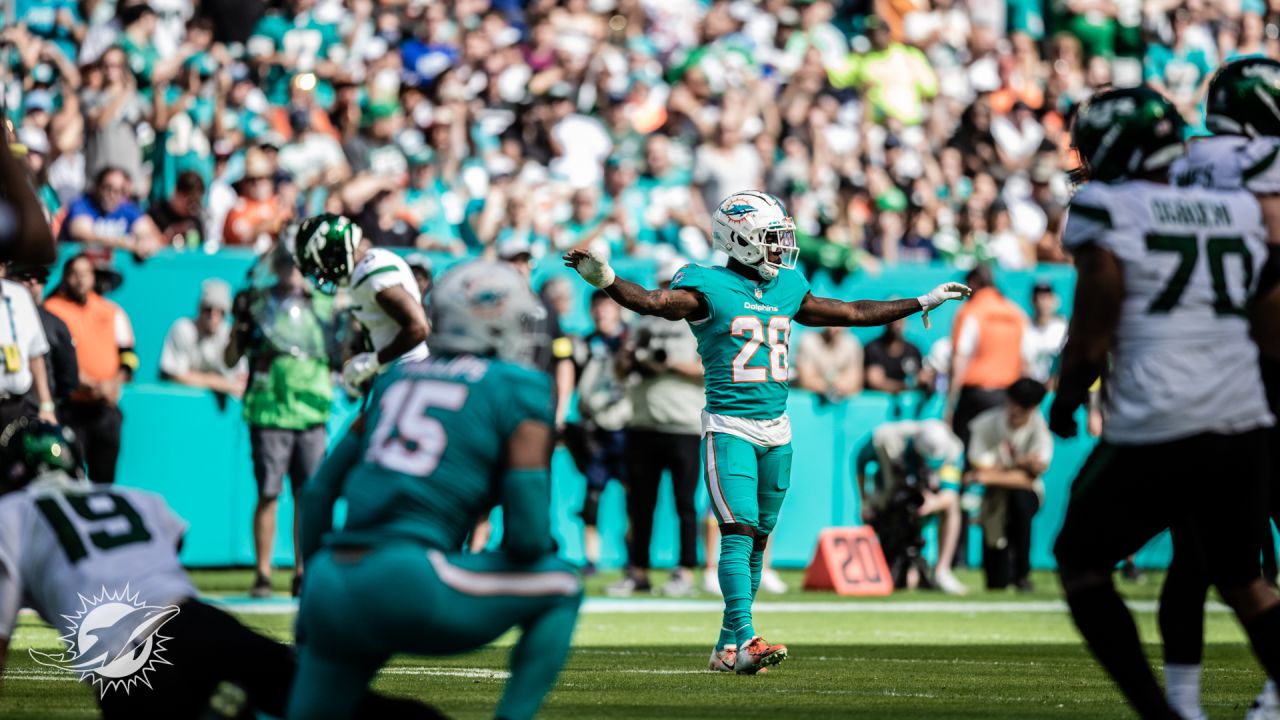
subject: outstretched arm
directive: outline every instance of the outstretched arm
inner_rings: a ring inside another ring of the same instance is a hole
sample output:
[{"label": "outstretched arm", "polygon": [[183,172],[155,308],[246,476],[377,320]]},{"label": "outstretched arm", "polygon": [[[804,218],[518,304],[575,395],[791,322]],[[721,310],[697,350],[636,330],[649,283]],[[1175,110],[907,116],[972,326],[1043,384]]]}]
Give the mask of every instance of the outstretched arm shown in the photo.
[{"label": "outstretched arm", "polygon": [[620,305],[640,314],[659,316],[669,320],[697,320],[707,317],[708,312],[705,300],[699,292],[683,288],[671,289],[647,290],[635,283],[617,277],[607,263],[590,250],[574,249],[563,255],[565,266],[575,269],[587,282],[604,291]]},{"label": "outstretched arm", "polygon": [[847,302],[829,298],[816,297],[810,293],[805,296],[795,317],[796,322],[815,327],[838,326],[876,326],[885,325],[918,312],[924,309],[917,299],[907,299],[887,301],[862,300]]},{"label": "outstretched arm", "polygon": [[948,300],[968,298],[972,291],[961,283],[943,283],[927,294],[917,298],[887,301],[862,300],[847,302],[829,298],[820,298],[810,294],[806,295],[795,317],[796,321],[808,326],[876,326],[885,325],[923,310],[926,329],[930,325],[927,313]]}]

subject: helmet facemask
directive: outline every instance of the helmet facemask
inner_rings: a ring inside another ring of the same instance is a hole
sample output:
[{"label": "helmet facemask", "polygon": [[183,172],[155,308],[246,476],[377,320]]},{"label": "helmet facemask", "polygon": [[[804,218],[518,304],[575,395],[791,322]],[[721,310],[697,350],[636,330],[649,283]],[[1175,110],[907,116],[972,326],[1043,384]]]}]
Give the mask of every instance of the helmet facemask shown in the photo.
[{"label": "helmet facemask", "polygon": [[[759,234],[761,236],[758,242],[763,252],[763,257],[757,269],[764,279],[771,279],[777,276],[779,269],[795,269],[798,257],[798,250],[796,242],[794,221],[788,216],[784,221],[773,223],[762,230]],[[779,260],[775,263],[770,258],[776,252]]]}]

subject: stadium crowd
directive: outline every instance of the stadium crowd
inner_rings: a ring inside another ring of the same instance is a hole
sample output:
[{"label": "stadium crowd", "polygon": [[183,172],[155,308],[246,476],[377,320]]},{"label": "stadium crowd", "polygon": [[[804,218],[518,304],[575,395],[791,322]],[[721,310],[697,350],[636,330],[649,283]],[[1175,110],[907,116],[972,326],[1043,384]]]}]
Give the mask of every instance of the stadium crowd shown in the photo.
[{"label": "stadium crowd", "polygon": [[[4,108],[56,238],[81,245],[102,294],[110,294],[119,262],[142,262],[162,249],[209,253],[236,246],[268,254],[286,226],[321,211],[355,218],[376,246],[459,255],[488,255],[530,266],[574,247],[655,260],[664,283],[684,259],[710,261],[709,210],[730,191],[758,186],[781,198],[795,218],[802,269],[839,280],[889,264],[939,262],[989,278],[988,265],[1019,271],[1066,261],[1058,237],[1071,190],[1068,127],[1074,107],[1099,87],[1148,82],[1170,95],[1198,133],[1204,89],[1214,66],[1240,56],[1278,53],[1280,11],[1254,0],[1186,3],[1155,0],[948,0],[866,3],[843,0],[682,3],[669,0],[463,0],[452,2],[346,0],[60,0],[10,5],[0,37]],[[971,418],[1005,404],[1005,389],[1024,375],[1047,382],[1066,329],[1050,286],[1036,285],[1031,322],[993,288],[974,297],[971,319],[927,349],[910,344],[898,322],[864,348],[849,332],[831,330],[798,336],[792,382],[833,402],[869,390],[942,392],[957,440],[967,442]],[[624,324],[611,300],[592,301],[593,334],[556,337],[557,419],[589,484],[587,559],[598,554],[592,501],[610,479],[662,471],[647,454],[624,450],[623,436],[694,438],[697,419],[668,409],[700,406],[700,369],[679,360],[653,362],[653,348],[683,358],[690,338],[659,325]],[[269,325],[218,282],[204,286],[195,318],[178,317],[160,354],[162,378],[237,396],[246,392],[244,364],[226,348],[236,326]],[[691,474],[680,487],[681,567],[668,584],[687,591],[696,557]],[[634,569],[623,585],[647,588],[646,546],[652,491],[631,516]],[[285,418],[275,406],[245,417],[254,426],[312,432],[328,413]],[[112,364],[101,413],[119,434],[118,392],[129,372]],[[265,493],[259,516],[273,515],[284,467],[268,473],[254,455]],[[552,316],[568,312],[572,290],[555,278],[540,289]],[[342,348],[316,348],[318,386],[341,361]],[[431,260],[416,253],[409,262],[425,294],[431,283]],[[1017,337],[988,331],[1002,313],[1017,317]],[[614,355],[626,363],[642,390],[619,386]],[[277,251],[267,258],[282,283],[296,272]],[[132,354],[131,332],[99,338]],[[259,575],[269,572],[270,541],[259,541]],[[688,457],[671,457],[665,469],[689,476]],[[1035,509],[1016,514],[1022,531]],[[117,443],[99,463],[113,467]]]},{"label": "stadium crowd", "polygon": [[1064,260],[1056,238],[1069,192],[1066,125],[1073,106],[1098,86],[1149,81],[1168,92],[1196,126],[1201,92],[1214,65],[1232,57],[1269,51],[1279,35],[1275,14],[1259,0],[1236,2],[956,0],[867,3],[839,0],[686,3],[651,0],[391,2],[320,0],[18,1],[0,36],[8,73],[4,102],[59,238],[86,243],[104,263],[117,248],[144,259],[163,246],[214,252],[227,245],[265,248],[282,223],[326,208],[356,216],[380,245],[475,254],[509,239],[528,241],[535,259],[584,243],[615,254],[707,256],[707,208],[736,187],[764,187],[783,200],[796,218],[804,266],[841,276],[890,263],[942,259],[964,269],[986,259],[1011,269]]}]

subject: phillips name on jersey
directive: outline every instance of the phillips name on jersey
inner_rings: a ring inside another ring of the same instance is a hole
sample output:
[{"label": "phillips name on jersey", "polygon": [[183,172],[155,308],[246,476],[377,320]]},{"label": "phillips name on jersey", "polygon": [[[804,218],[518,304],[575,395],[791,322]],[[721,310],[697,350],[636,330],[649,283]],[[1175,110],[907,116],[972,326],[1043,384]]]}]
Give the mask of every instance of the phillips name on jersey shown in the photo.
[{"label": "phillips name on jersey", "polygon": [[1272,424],[1260,381],[1257,345],[1252,341],[1246,308],[1255,291],[1266,252],[1265,231],[1258,202],[1249,192],[1169,185],[1139,180],[1114,183],[1090,182],[1072,199],[1062,241],[1071,250],[1092,244],[1113,254],[1121,262],[1126,290],[1109,384],[1109,412],[1103,438],[1115,444],[1158,443],[1207,432],[1237,433]]}]

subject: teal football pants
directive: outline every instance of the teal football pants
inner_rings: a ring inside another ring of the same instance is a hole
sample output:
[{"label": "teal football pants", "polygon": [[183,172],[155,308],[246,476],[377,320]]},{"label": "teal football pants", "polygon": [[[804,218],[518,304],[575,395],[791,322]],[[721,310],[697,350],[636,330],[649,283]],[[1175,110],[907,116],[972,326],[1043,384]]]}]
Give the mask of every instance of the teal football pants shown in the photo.
[{"label": "teal football pants", "polygon": [[392,655],[400,653],[441,656],[471,651],[491,642],[515,626],[523,631],[510,656],[511,674],[494,716],[508,720],[533,718],[566,660],[582,597],[580,577],[571,566],[550,556],[530,565],[519,565],[500,553],[448,554],[406,541],[365,550],[325,549],[308,565],[297,625],[299,665],[289,704],[288,718],[349,718],[371,680]]},{"label": "teal football pants", "polygon": [[705,433],[701,453],[712,508],[721,527],[721,542],[718,575],[726,607],[717,649],[729,643],[745,644],[755,634],[752,622],[751,606],[759,586],[768,535],[772,532],[789,484],[792,459],[791,444],[765,448],[739,437],[722,433]]}]

